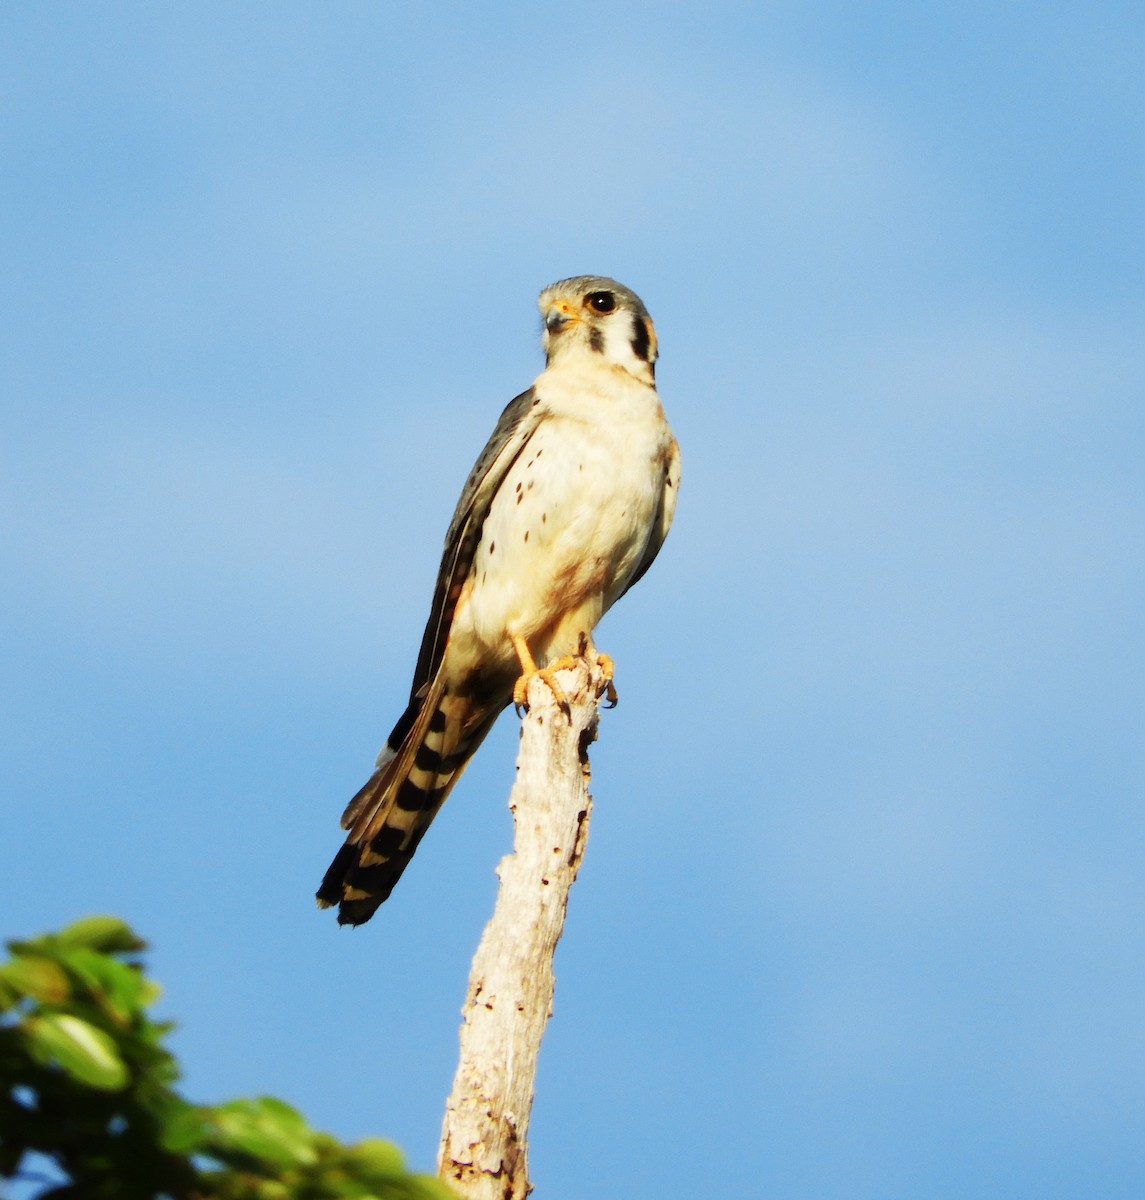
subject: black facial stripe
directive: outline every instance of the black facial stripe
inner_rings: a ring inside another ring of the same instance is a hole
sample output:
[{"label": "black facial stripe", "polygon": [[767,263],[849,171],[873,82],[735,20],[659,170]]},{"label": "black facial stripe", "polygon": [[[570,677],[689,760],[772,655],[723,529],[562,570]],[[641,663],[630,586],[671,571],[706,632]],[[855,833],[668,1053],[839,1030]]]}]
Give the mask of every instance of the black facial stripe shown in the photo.
[{"label": "black facial stripe", "polygon": [[641,316],[633,316],[633,336],[630,343],[633,352],[637,358],[647,362],[649,358],[650,348],[650,334],[647,324]]},{"label": "black facial stripe", "polygon": [[597,353],[603,353],[605,348],[605,340],[604,335],[601,330],[594,328],[590,330],[589,339],[590,348]]}]

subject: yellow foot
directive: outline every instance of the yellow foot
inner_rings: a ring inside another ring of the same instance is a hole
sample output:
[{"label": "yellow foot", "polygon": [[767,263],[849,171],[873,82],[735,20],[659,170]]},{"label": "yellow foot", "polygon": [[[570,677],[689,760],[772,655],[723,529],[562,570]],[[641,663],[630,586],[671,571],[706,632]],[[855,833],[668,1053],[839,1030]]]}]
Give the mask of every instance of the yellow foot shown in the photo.
[{"label": "yellow foot", "polygon": [[610,708],[616,707],[618,700],[618,696],[613,680],[615,669],[614,661],[611,656],[599,652],[596,656],[596,662],[603,672],[605,677],[603,693],[606,699],[606,706]]},{"label": "yellow foot", "polygon": [[531,669],[526,668],[514,685],[513,702],[517,709],[528,710],[528,689],[533,679],[538,677],[542,679],[550,689],[560,708],[567,715],[571,714],[567,697],[555,677],[556,671],[576,666],[579,659],[573,656],[564,656],[555,660],[544,668],[539,668],[533,663]]},{"label": "yellow foot", "polygon": [[[570,716],[570,707],[567,697],[555,677],[556,671],[577,666],[589,652],[588,635],[581,633],[577,655],[564,655],[543,668],[538,667],[524,638],[519,635],[510,635],[523,672],[514,685],[512,697],[514,706],[519,711],[528,711],[528,689],[533,679],[538,676],[542,678],[553,694],[561,710]],[[613,681],[615,667],[613,659],[609,655],[593,651],[593,656],[605,679],[600,694],[606,697],[607,707],[615,707],[619,699]]]}]

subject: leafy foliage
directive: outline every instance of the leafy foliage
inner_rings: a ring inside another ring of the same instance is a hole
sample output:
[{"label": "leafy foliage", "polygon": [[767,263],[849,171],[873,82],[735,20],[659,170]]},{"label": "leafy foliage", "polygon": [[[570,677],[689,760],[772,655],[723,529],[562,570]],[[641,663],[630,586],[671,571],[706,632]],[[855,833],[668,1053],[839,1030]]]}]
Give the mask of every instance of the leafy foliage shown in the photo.
[{"label": "leafy foliage", "polygon": [[426,1200],[450,1200],[453,1195],[440,1181],[406,1171],[400,1152],[387,1142],[369,1139],[349,1146],[310,1128],[300,1113],[274,1098],[241,1099],[215,1106],[193,1105],[174,1089],[180,1069],[163,1042],[172,1025],[153,1021],[146,1012],[161,990],[143,972],[141,954],[146,945],[118,918],[97,915],[33,940],[8,942],[11,958],[0,966],[0,1179],[41,1179],[40,1200]]}]

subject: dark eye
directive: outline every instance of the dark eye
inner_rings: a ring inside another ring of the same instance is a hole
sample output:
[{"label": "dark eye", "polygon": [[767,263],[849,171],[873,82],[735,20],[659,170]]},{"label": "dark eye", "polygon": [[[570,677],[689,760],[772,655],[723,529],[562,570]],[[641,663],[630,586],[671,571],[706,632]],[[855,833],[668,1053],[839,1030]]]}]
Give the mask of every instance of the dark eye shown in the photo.
[{"label": "dark eye", "polygon": [[584,302],[595,311],[604,314],[614,311],[616,307],[616,298],[614,294],[608,291],[597,291],[587,295]]}]

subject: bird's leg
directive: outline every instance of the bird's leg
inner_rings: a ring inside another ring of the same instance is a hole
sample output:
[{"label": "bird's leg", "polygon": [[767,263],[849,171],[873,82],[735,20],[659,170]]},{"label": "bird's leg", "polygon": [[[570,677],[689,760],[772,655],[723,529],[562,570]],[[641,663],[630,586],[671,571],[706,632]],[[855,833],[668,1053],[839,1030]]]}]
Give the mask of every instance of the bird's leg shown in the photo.
[{"label": "bird's leg", "polygon": [[601,691],[597,693],[598,697],[603,693],[606,698],[606,707],[613,708],[618,704],[618,696],[613,681],[615,670],[614,661],[610,655],[598,652],[586,632],[580,632],[578,646],[578,657],[585,658],[592,657],[604,675],[604,685]]},{"label": "bird's leg", "polygon": [[596,653],[596,661],[604,673],[605,681],[604,693],[606,700],[606,706],[610,708],[616,707],[618,700],[618,695],[613,681],[615,666],[614,661],[611,656],[605,653]]},{"label": "bird's leg", "polygon": [[578,661],[591,655],[604,674],[604,690],[607,707],[616,707],[618,696],[613,681],[615,666],[611,656],[596,651],[586,633],[580,633],[577,655],[565,655],[553,661],[544,668],[538,667],[524,637],[518,634],[510,634],[510,639],[521,665],[522,673],[515,683],[513,691],[513,704],[519,710],[528,710],[527,692],[532,679],[538,675],[546,682],[562,710],[568,715],[569,707],[567,697],[555,677],[556,671],[575,666]]},{"label": "bird's leg", "polygon": [[550,688],[560,708],[566,715],[570,715],[570,709],[567,697],[555,677],[556,671],[576,665],[577,659],[573,656],[567,655],[557,659],[543,668],[538,668],[524,637],[518,634],[510,634],[510,639],[519,660],[523,673],[516,681],[513,691],[513,702],[516,709],[528,711],[527,693],[529,685],[534,677],[540,676]]}]

